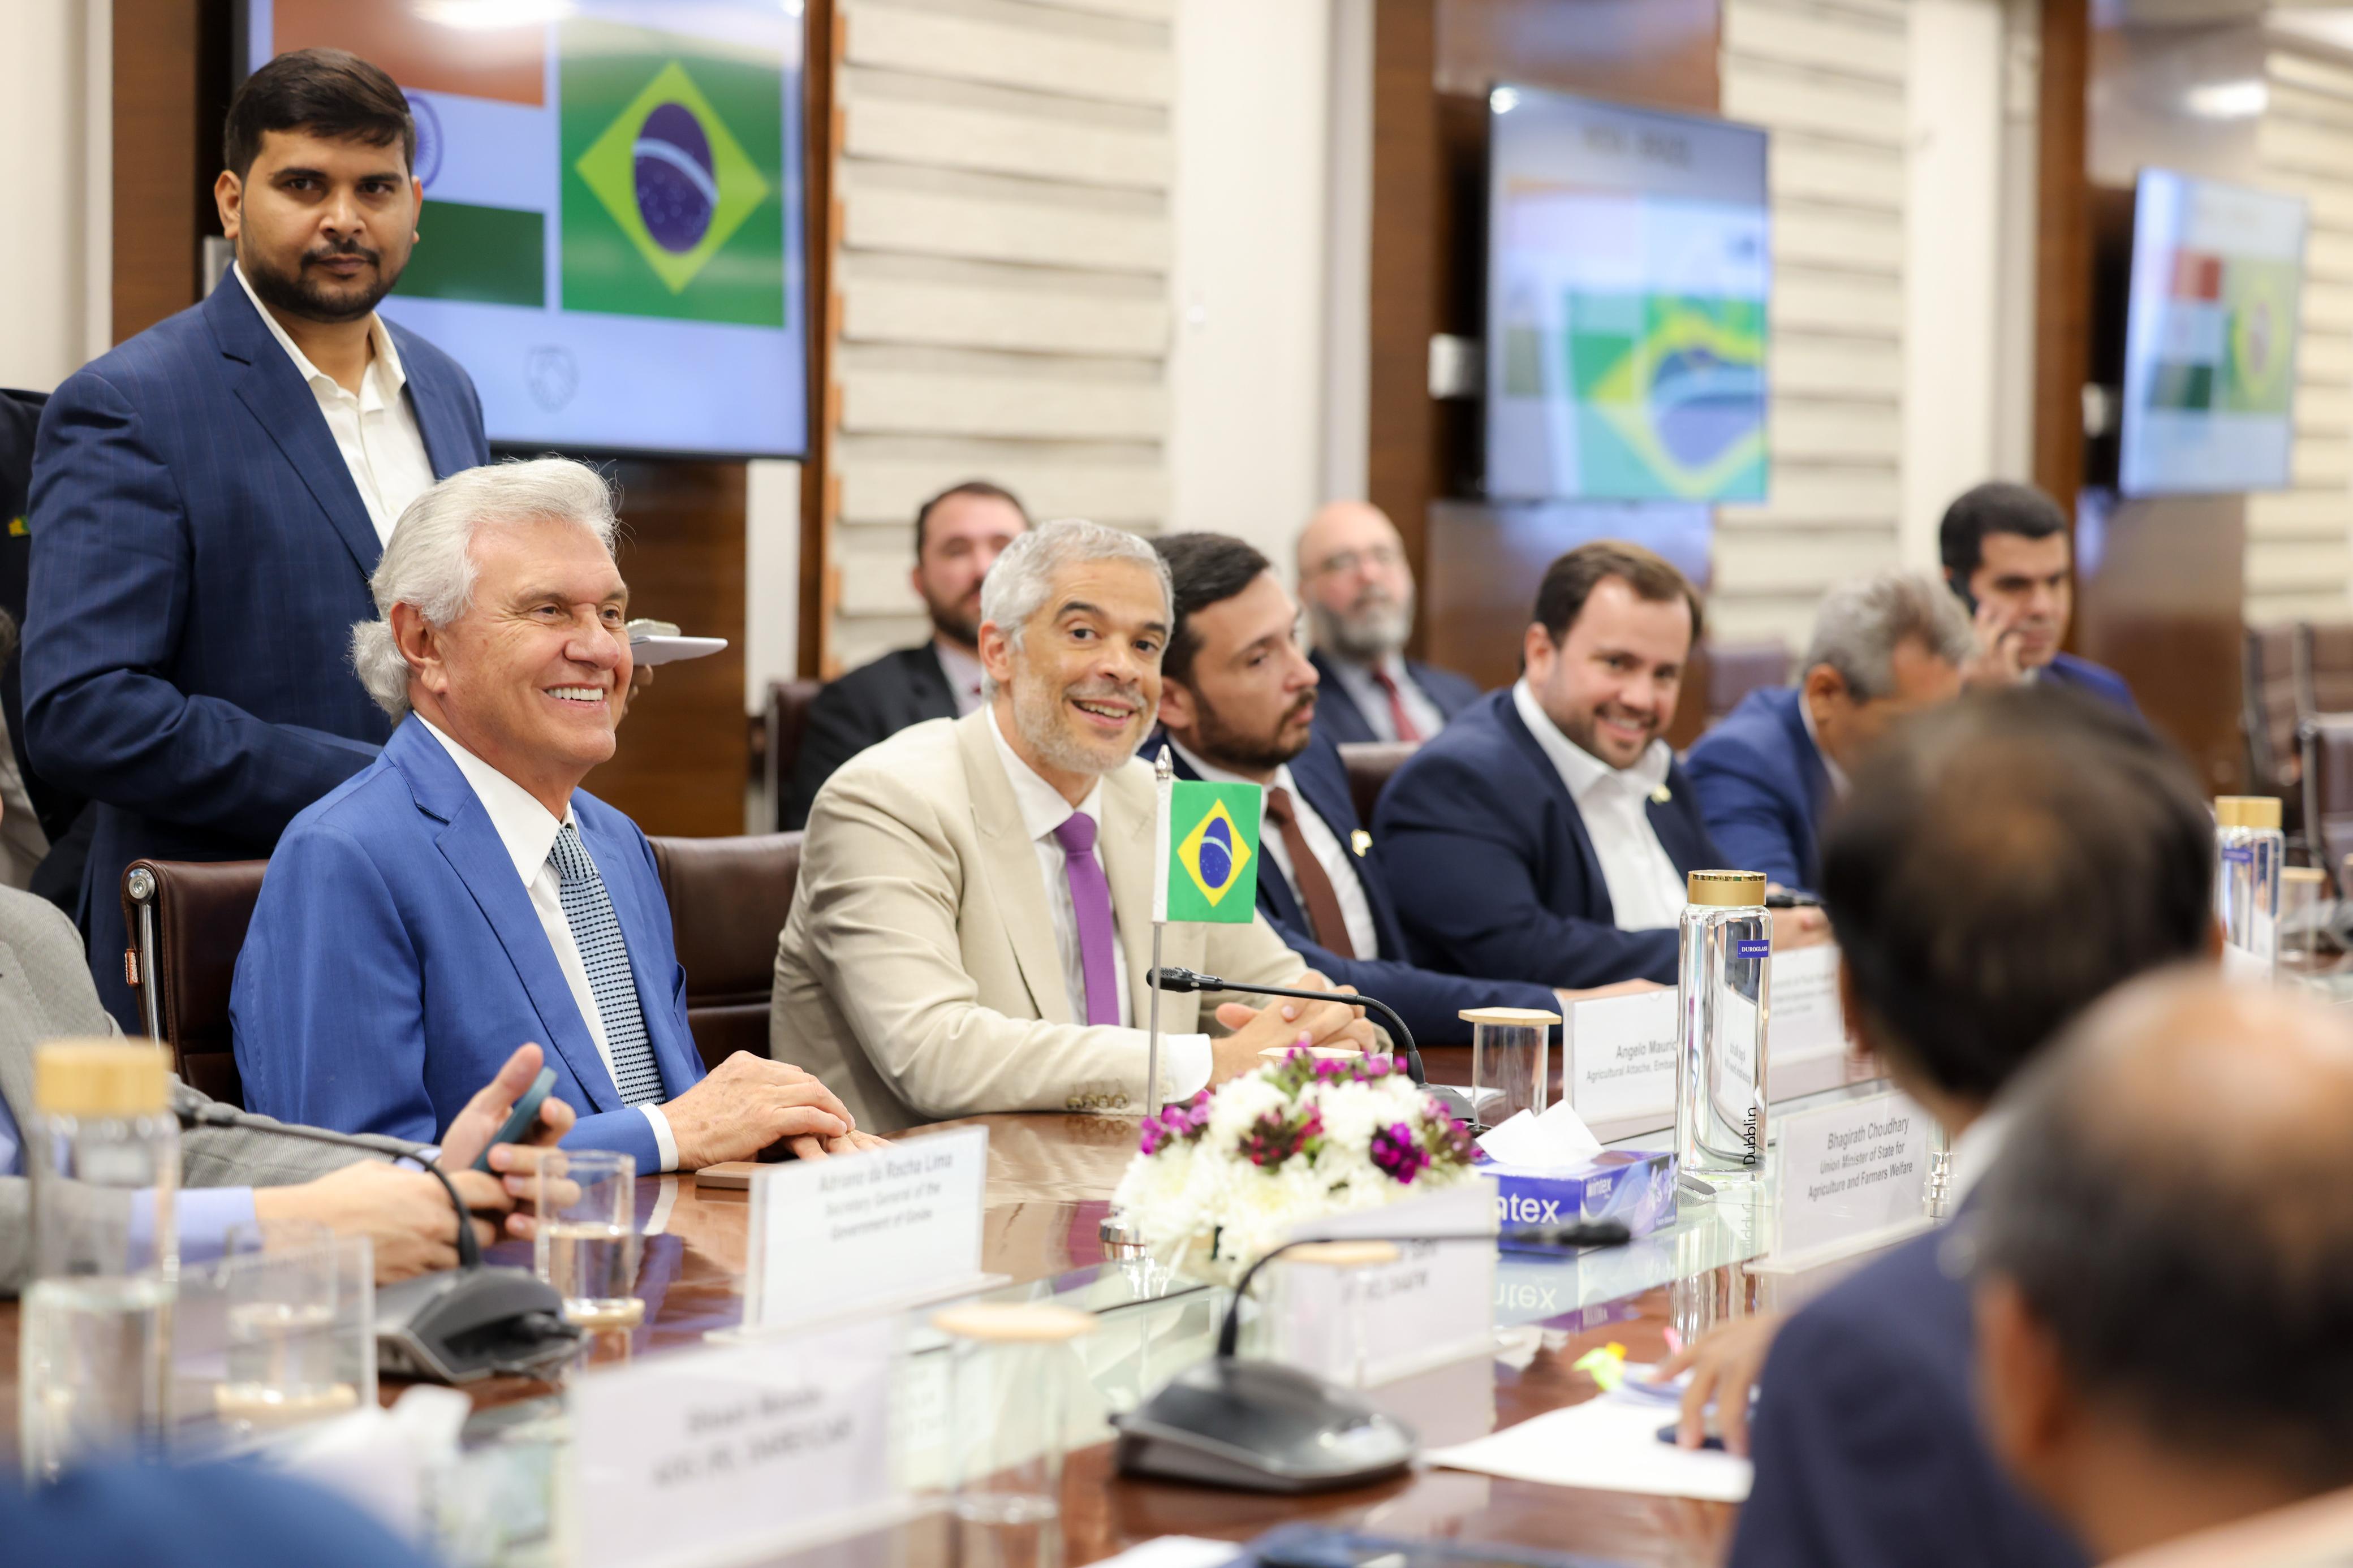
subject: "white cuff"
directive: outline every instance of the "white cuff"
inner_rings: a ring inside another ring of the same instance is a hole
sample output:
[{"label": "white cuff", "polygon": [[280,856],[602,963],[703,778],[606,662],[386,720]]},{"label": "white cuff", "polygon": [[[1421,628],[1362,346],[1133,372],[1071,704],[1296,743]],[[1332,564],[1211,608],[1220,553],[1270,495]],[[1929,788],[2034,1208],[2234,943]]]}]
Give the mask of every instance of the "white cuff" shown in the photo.
[{"label": "white cuff", "polygon": [[1210,1038],[1207,1034],[1163,1035],[1161,1070],[1164,1083],[1168,1086],[1166,1100],[1172,1101],[1188,1100],[1208,1086],[1214,1064]]},{"label": "white cuff", "polygon": [[649,1121],[656,1144],[659,1163],[658,1173],[640,1173],[649,1174],[675,1171],[678,1166],[678,1152],[670,1127],[663,1111],[655,1104],[646,1104],[639,1107]]}]

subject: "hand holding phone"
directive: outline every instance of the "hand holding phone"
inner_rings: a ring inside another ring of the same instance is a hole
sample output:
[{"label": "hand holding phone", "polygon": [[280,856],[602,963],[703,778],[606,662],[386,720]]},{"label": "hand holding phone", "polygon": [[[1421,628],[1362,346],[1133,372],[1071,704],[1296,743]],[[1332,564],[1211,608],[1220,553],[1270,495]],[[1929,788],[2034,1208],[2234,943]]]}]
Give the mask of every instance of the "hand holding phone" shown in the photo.
[{"label": "hand holding phone", "polygon": [[554,1087],[556,1075],[552,1068],[543,1068],[532,1085],[517,1101],[501,1128],[473,1162],[472,1169],[486,1173],[491,1171],[489,1161],[491,1150],[502,1143],[515,1143],[524,1140],[537,1121],[540,1110]]}]

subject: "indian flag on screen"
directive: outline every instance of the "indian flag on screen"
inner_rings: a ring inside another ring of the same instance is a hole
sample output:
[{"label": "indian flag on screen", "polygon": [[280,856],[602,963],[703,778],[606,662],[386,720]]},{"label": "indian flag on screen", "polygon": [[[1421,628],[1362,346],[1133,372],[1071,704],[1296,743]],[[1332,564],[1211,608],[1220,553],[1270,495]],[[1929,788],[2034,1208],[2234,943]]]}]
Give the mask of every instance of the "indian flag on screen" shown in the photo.
[{"label": "indian flag on screen", "polygon": [[1247,923],[1254,916],[1262,792],[1259,785],[1169,780],[1159,784],[1155,840],[1154,921]]}]

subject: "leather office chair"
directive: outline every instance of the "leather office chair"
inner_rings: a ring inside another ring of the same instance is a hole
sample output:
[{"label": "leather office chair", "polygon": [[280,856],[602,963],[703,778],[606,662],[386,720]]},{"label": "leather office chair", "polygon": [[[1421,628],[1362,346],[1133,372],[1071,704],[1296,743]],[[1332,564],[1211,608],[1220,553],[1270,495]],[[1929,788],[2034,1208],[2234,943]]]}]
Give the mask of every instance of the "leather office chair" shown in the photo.
[{"label": "leather office chair", "polygon": [[2301,643],[2305,628],[2293,623],[2249,628],[2243,634],[2242,730],[2254,788],[2264,791],[2295,789],[2301,775],[2301,759],[2296,739],[2297,726],[2308,713],[2303,691]]},{"label": "leather office chair", "polygon": [[778,938],[790,909],[799,869],[803,835],[797,832],[728,837],[650,837],[650,843],[670,910],[676,948],[686,974],[689,1025],[707,1067],[714,1068],[737,1050],[768,1055],[770,1006]]},{"label": "leather office chair", "polygon": [[1706,713],[1709,725],[1721,721],[1747,695],[1759,689],[1787,685],[1790,679],[1793,657],[1788,645],[1778,638],[1736,642],[1710,642],[1706,647]]},{"label": "leather office chair", "polygon": [[2353,623],[2320,624],[2305,623],[2299,627],[2302,668],[2297,675],[2299,719],[2307,719],[2316,715],[2353,712]]},{"label": "leather office chair", "polygon": [[1369,828],[1378,796],[1397,770],[1418,750],[1419,742],[1346,742],[1337,746],[1348,777],[1353,804],[1360,823]]},{"label": "leather office chair", "polygon": [[772,821],[780,828],[791,779],[807,731],[811,707],[824,683],[815,680],[798,679],[770,682],[765,710],[765,745],[763,754],[763,775]]},{"label": "leather office chair", "polygon": [[2321,714],[2306,720],[2299,728],[2305,827],[2312,862],[2327,873],[2337,897],[2347,897],[2345,858],[2353,848],[2353,714]]},{"label": "leather office chair", "polygon": [[195,863],[140,859],[125,868],[121,902],[133,946],[125,958],[127,974],[149,1035],[171,1048],[174,1069],[185,1082],[219,1101],[242,1107],[241,1086],[233,1052],[229,1006],[235,966],[261,889],[267,860]]}]

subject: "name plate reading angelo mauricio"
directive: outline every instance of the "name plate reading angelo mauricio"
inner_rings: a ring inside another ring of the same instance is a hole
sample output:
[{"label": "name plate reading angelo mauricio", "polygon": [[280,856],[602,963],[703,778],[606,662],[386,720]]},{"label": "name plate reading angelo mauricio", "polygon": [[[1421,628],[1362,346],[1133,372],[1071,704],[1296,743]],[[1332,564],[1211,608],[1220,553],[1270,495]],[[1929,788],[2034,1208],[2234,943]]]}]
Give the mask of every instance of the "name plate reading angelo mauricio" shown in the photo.
[{"label": "name plate reading angelo mauricio", "polygon": [[1924,1197],[1931,1158],[1933,1126],[1927,1113],[1907,1097],[1893,1091],[1844,1101],[1788,1116],[1780,1121],[1781,1209],[1778,1244],[1767,1263],[1751,1266],[1753,1272],[1794,1271],[1814,1261],[1889,1242],[1927,1226]]},{"label": "name plate reading angelo mauricio", "polygon": [[1563,1089],[1575,1110],[1588,1123],[1612,1122],[1632,1118],[1659,1117],[1672,1122],[1675,1091],[1678,992],[1670,989],[1573,1003],[1563,1024],[1566,1058]]},{"label": "name plate reading angelo mauricio", "polygon": [[892,1487],[888,1418],[890,1371],[899,1329],[893,1321],[877,1319],[817,1333],[665,1355],[577,1378],[570,1394],[572,1561],[585,1568],[706,1568],[765,1560],[784,1551],[880,1528],[904,1511]]},{"label": "name plate reading angelo mauricio", "polygon": [[889,1311],[965,1295],[1004,1281],[981,1268],[981,1231],[987,1160],[987,1131],[976,1127],[905,1139],[880,1151],[766,1167],[752,1181],[744,1329],[755,1333],[872,1311]]},{"label": "name plate reading angelo mauricio", "polygon": [[[1270,1268],[1280,1274],[1271,1302],[1270,1352],[1277,1359],[1350,1386],[1373,1386],[1493,1350],[1492,1294],[1497,1258],[1493,1242],[1396,1240],[1386,1260],[1278,1261]],[[1495,1227],[1493,1188],[1483,1179],[1384,1207],[1326,1216],[1297,1226],[1293,1235],[1341,1240],[1488,1232]]]}]

